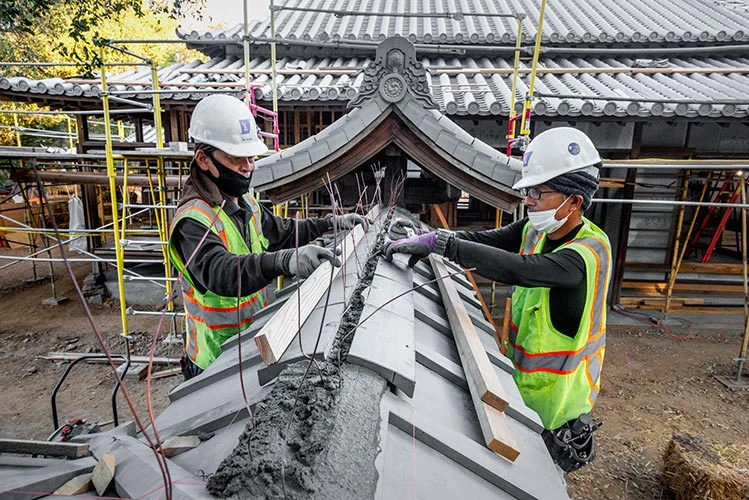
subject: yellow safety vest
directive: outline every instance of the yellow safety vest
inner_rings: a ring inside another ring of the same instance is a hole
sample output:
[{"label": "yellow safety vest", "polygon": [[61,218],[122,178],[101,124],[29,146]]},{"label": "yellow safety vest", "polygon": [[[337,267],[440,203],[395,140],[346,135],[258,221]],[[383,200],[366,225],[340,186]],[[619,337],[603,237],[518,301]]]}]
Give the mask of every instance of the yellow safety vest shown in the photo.
[{"label": "yellow safety vest", "polygon": [[[586,267],[587,295],[579,328],[573,339],[555,329],[551,321],[549,302],[550,287],[516,287],[512,296],[512,321],[508,341],[508,355],[515,365],[514,378],[527,405],[537,412],[546,429],[553,430],[593,408],[600,389],[600,373],[605,351],[606,313],[606,301],[611,271],[611,252],[609,239],[603,231],[587,219],[583,218],[583,225],[575,238],[554,250],[571,249],[582,255]],[[528,222],[523,231],[523,242],[520,255],[541,253],[547,235],[534,230]]]},{"label": "yellow safety vest", "polygon": [[[249,327],[258,311],[267,305],[263,297],[262,290],[246,296],[221,296],[209,290],[202,294],[194,285],[193,279],[173,243],[173,231],[169,241],[169,254],[172,262],[179,272],[186,318],[185,350],[190,359],[201,369],[206,369],[221,353],[221,345],[230,337]],[[261,211],[257,201],[249,195],[243,196],[253,215],[249,224],[250,240],[250,249],[229,216],[218,206],[213,206],[200,199],[194,199],[179,207],[172,223],[172,231],[182,219],[189,218],[198,222],[210,230],[219,237],[229,252],[237,255],[260,254],[268,248],[269,243],[262,233]]]}]

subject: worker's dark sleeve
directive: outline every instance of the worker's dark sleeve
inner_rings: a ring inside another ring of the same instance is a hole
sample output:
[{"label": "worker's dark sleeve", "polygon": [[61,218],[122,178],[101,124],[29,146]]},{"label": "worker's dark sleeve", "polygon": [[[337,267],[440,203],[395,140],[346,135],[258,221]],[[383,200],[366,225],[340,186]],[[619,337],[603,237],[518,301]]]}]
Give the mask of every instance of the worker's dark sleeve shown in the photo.
[{"label": "worker's dark sleeve", "polygon": [[528,219],[523,219],[500,228],[483,231],[457,231],[454,233],[456,238],[462,240],[471,241],[511,252],[517,252],[521,249],[523,229]]},{"label": "worker's dark sleeve", "polygon": [[297,245],[297,240],[295,236],[295,227],[298,227],[299,238],[298,239],[298,246],[302,246],[319,237],[324,233],[331,229],[329,220],[320,218],[301,219],[297,221],[292,218],[283,218],[275,216],[270,209],[261,205],[263,234],[270,244],[268,250],[273,251],[281,249],[295,248]]},{"label": "worker's dark sleeve", "polygon": [[455,238],[446,250],[445,256],[466,268],[474,268],[476,273],[488,279],[511,285],[517,285],[527,287],[548,287],[573,288],[579,286],[585,278],[586,270],[584,260],[575,250],[563,249],[557,252],[542,254],[521,255],[498,248],[483,244]]},{"label": "worker's dark sleeve", "polygon": [[[258,291],[284,272],[281,256],[278,252],[268,252],[261,254],[238,255],[229,252],[217,235],[201,224],[191,219],[183,219],[173,231],[174,245],[185,263],[195,251],[194,256],[188,265],[188,269],[198,289],[203,293],[207,289],[221,296],[244,296]],[[237,290],[241,280],[241,290]],[[201,239],[206,236],[201,245]]]}]

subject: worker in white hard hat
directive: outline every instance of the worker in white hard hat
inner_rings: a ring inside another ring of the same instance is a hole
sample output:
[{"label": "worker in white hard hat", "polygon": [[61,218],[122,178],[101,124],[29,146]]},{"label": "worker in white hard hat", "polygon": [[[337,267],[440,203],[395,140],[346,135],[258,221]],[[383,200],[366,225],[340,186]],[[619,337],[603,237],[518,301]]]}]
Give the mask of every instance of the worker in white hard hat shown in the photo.
[{"label": "worker in white hard hat", "polygon": [[501,228],[479,232],[438,230],[404,238],[410,232],[418,229],[398,220],[391,227],[384,251],[387,260],[395,253],[411,254],[410,265],[434,251],[489,279],[514,286],[512,297],[512,319],[506,349],[515,366],[514,377],[526,404],[538,413],[545,428],[544,439],[555,461],[565,471],[574,470],[594,459],[593,432],[596,427],[589,416],[599,391],[601,368],[605,352],[606,300],[611,271],[611,249],[607,235],[583,215],[598,187],[599,153],[585,134],[573,128],[561,127],[545,131],[531,141],[524,155],[521,180],[513,186],[525,199],[528,217]]},{"label": "worker in white hard hat", "polygon": [[340,262],[333,250],[309,243],[333,228],[350,229],[357,224],[367,224],[368,220],[357,214],[350,214],[298,221],[276,217],[249,193],[255,156],[265,153],[268,149],[258,131],[254,116],[245,104],[237,98],[226,95],[211,95],[199,101],[192,115],[189,132],[196,144],[195,154],[172,225],[168,249],[171,260],[180,273],[186,317],[185,354],[182,367],[186,378],[191,378],[206,369],[221,354],[221,345],[225,340],[250,326],[256,313],[267,304],[263,292],[264,287],[277,277],[287,275],[305,279],[326,260],[339,267]]}]

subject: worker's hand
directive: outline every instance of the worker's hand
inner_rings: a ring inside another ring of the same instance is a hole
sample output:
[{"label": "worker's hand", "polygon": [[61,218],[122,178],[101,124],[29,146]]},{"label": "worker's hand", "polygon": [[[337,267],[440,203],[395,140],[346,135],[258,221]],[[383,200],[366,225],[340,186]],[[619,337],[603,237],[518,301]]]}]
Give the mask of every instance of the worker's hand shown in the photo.
[{"label": "worker's hand", "polygon": [[398,253],[407,254],[411,256],[408,263],[409,267],[414,267],[418,260],[426,257],[434,251],[437,239],[437,232],[433,231],[419,235],[395,241],[387,240],[383,247],[384,258],[388,261],[392,261],[393,254]]},{"label": "worker's hand", "polygon": [[350,214],[336,215],[331,214],[326,217],[330,219],[330,225],[331,229],[336,228],[339,230],[348,230],[353,229],[357,224],[362,224],[364,231],[367,231],[372,221],[368,218],[355,213],[348,213]]},{"label": "worker's hand", "polygon": [[407,219],[395,219],[390,226],[387,237],[394,241],[419,235],[424,233],[417,222]]},{"label": "worker's hand", "polygon": [[341,254],[341,250],[337,248],[334,251],[330,249],[310,244],[300,247],[297,251],[291,250],[291,258],[288,265],[289,274],[295,275],[300,279],[307,279],[314,271],[318,267],[326,260],[336,267],[341,267],[341,261],[337,256]]}]

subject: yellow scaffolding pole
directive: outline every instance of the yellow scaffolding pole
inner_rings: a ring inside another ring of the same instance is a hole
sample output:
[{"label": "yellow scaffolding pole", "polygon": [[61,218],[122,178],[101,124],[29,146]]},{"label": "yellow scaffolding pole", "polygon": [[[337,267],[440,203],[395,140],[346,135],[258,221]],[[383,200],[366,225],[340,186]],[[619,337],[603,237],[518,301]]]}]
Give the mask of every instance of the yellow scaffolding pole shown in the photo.
[{"label": "yellow scaffolding pole", "polygon": [[[156,220],[160,241],[168,241],[168,219],[166,210],[166,174],[163,156],[157,156],[157,166],[158,200],[163,208],[157,212]],[[161,112],[162,114],[159,90],[158,69],[155,61],[151,60],[151,73],[154,92],[153,96],[154,124],[156,135],[156,140],[157,148],[163,148],[164,144],[162,133],[163,126]],[[174,311],[174,302],[172,296],[172,283],[171,279],[172,275],[167,246],[161,244],[164,266],[167,307],[167,311]],[[172,333],[175,332],[174,316],[172,316]],[[153,195],[153,186],[151,192]]]},{"label": "yellow scaffolding pole", "polygon": [[515,138],[516,130],[516,118],[517,114],[515,110],[515,106],[519,68],[522,36],[522,32],[524,15],[520,14],[517,16],[518,22],[518,28],[516,40],[516,46],[513,67],[513,76],[510,100],[509,119],[509,123],[510,125],[506,139],[511,140]]},{"label": "yellow scaffolding pole", "polygon": [[110,119],[109,98],[107,87],[107,80],[105,63],[105,50],[102,46],[100,50],[101,66],[101,84],[102,92],[101,96],[103,105],[105,130],[105,139],[106,163],[109,182],[111,205],[112,203],[114,241],[117,270],[120,309],[122,328],[122,334],[125,338],[127,358],[130,357],[129,333],[124,286],[124,253],[121,241],[124,236],[120,232],[120,226],[117,215],[116,180],[116,175],[113,154],[112,135]]},{"label": "yellow scaffolding pole", "polygon": [[536,38],[532,65],[528,93],[524,105],[520,134],[527,136],[531,133],[529,126],[531,105],[535,89],[535,83],[542,36],[545,11],[547,0],[542,0],[539,13],[539,18]]}]

